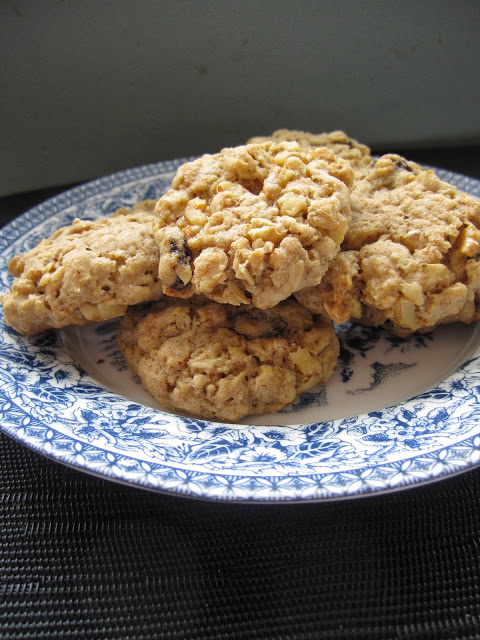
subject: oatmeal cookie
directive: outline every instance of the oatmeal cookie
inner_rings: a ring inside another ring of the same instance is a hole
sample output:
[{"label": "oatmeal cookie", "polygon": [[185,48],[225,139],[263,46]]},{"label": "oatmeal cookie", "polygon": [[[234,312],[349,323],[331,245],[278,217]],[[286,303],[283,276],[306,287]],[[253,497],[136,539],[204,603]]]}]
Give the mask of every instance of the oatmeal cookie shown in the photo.
[{"label": "oatmeal cookie", "polygon": [[350,187],[354,178],[350,164],[326,148],[302,150],[297,142],[267,142],[225,149],[214,155],[205,155],[180,167],[172,183],[172,189],[157,202],[158,227],[155,235],[160,251],[159,275],[167,295],[186,298],[201,293],[214,301],[236,305],[251,304],[265,310],[288,298],[292,292],[319,282],[338,251],[345,234],[350,216]]},{"label": "oatmeal cookie", "polygon": [[32,335],[50,328],[60,328],[71,324],[82,325],[90,321],[99,321],[123,315],[129,305],[159,299],[162,295],[162,288],[158,278],[158,266],[159,254],[153,235],[154,208],[156,201],[150,200],[137,204],[131,210],[121,209],[110,217],[94,221],[76,219],[71,225],[58,230],[50,238],[42,240],[35,248],[12,259],[9,265],[9,271],[14,277],[11,290],[1,298],[7,324],[23,335]]},{"label": "oatmeal cookie", "polygon": [[271,140],[275,142],[295,142],[305,149],[311,148],[328,147],[337,155],[346,160],[351,164],[356,176],[361,177],[372,163],[371,152],[367,145],[360,143],[346,135],[347,134],[340,130],[315,134],[305,131],[285,129],[279,129],[268,137],[255,137],[250,139],[248,143],[261,143]]},{"label": "oatmeal cookie", "polygon": [[394,154],[387,154],[378,159],[364,179],[356,182],[352,192],[352,219],[340,252],[319,286],[308,288],[296,294],[297,300],[314,312],[325,313],[338,324],[351,318],[375,326],[384,324],[401,336],[416,331],[429,331],[439,324],[458,321],[468,323],[480,319],[480,202],[440,179],[434,172]]},{"label": "oatmeal cookie", "polygon": [[291,402],[301,393],[318,384],[325,384],[334,370],[339,353],[339,343],[331,323],[328,319],[314,315],[293,300],[283,301],[272,310],[262,311],[252,306],[242,307],[206,301],[174,299],[165,297],[157,303],[131,308],[122,320],[118,332],[118,342],[132,373],[139,376],[146,390],[164,407],[187,412],[209,419],[236,421],[247,415],[278,411]]}]

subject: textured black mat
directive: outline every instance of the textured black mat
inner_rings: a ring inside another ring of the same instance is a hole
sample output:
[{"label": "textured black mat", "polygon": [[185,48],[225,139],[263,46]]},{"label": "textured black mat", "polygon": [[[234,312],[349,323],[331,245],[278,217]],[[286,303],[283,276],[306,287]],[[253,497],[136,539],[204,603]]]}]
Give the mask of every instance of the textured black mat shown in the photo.
[{"label": "textured black mat", "polygon": [[0,595],[0,638],[169,638],[234,639],[275,638],[477,638],[480,634],[480,470],[398,494],[329,504],[258,506],[215,504],[154,494],[92,478],[51,462],[2,435],[0,439]]},{"label": "textured black mat", "polygon": [[[0,639],[14,640],[64,638],[92,640],[114,639],[157,640],[227,640],[402,639],[407,638],[480,639],[480,469],[450,479],[395,494],[336,503],[262,506],[209,503],[150,493],[96,479],[53,463],[0,433]],[[412,159],[480,177],[479,147],[466,150],[434,150],[404,154]],[[14,196],[0,200],[1,224],[47,196],[43,193]]]}]

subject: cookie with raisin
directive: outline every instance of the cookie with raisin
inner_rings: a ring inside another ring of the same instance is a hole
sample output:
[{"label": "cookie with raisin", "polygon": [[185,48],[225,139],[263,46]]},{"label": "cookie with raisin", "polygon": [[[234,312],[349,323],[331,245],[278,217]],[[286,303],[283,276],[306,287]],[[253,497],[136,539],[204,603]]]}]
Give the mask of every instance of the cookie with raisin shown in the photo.
[{"label": "cookie with raisin", "polygon": [[356,176],[361,177],[372,163],[371,151],[368,146],[348,136],[345,132],[338,130],[314,134],[303,130],[279,129],[274,132],[271,136],[251,138],[248,143],[262,143],[270,140],[276,142],[295,142],[299,144],[301,148],[310,149],[325,147],[330,148],[335,154],[348,161],[352,167]]},{"label": "cookie with raisin", "polygon": [[459,321],[469,323],[480,319],[480,201],[439,178],[433,170],[424,168],[395,154],[386,154],[377,160],[363,179],[355,182],[352,192],[352,218],[340,252],[332,263],[327,274],[318,286],[307,288],[296,295],[298,301],[315,312],[325,313],[337,323],[352,319],[376,326],[385,325],[400,335],[431,330],[439,324]]},{"label": "cookie with raisin", "polygon": [[253,305],[264,310],[273,307],[296,291],[319,283],[339,249],[350,219],[350,189],[354,175],[350,164],[326,148],[302,149],[297,142],[268,142],[225,149],[214,155],[207,154],[180,167],[169,190],[156,204],[158,220],[155,236],[160,250],[159,273],[166,295],[187,298],[195,294],[201,294],[217,302],[238,305]]},{"label": "cookie with raisin", "polygon": [[132,209],[121,209],[108,218],[91,221],[77,219],[70,225],[57,230],[52,236],[39,242],[35,248],[13,258],[9,265],[9,271],[14,277],[11,290],[1,298],[6,324],[14,328],[19,334],[33,335],[51,328],[60,328],[69,325],[83,325],[91,321],[100,321],[123,315],[128,306],[157,299],[162,296],[162,287],[158,277],[159,250],[153,235],[154,209],[156,201],[150,200],[136,204]]},{"label": "cookie with raisin", "polygon": [[163,407],[209,419],[224,421],[236,421],[248,415],[270,413],[282,409],[300,394],[318,384],[325,384],[333,373],[339,353],[339,343],[331,322],[327,319],[313,314],[293,300],[283,301],[273,309],[262,311],[252,306],[233,306],[195,297],[188,300],[163,297],[158,303],[131,308],[122,319],[118,332],[118,341],[132,374],[139,376],[144,387]]}]

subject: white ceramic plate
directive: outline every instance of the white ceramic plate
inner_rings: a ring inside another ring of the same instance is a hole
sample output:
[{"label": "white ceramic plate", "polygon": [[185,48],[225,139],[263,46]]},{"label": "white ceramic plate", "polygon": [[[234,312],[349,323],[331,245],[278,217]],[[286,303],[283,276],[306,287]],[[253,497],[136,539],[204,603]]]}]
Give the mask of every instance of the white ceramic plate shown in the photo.
[{"label": "white ceramic plate", "polygon": [[[233,425],[205,421],[165,411],[131,378],[115,341],[116,321],[24,338],[5,326],[2,314],[0,342],[0,429],[24,444],[53,459],[89,473],[144,488],[198,498],[262,502],[331,500],[391,491],[436,480],[478,466],[480,459],[480,326],[443,326],[432,334],[401,340],[379,330],[347,324],[339,328],[342,350],[341,360],[328,386],[305,394],[292,406],[282,412]],[[64,193],[32,209],[2,229],[0,241],[0,292],[8,291],[12,280],[6,272],[9,260],[75,218],[98,218],[109,214],[121,206],[129,206],[142,199],[159,197],[166,191],[182,159],[132,169],[97,180]],[[480,198],[480,181],[437,169],[439,176]]]}]

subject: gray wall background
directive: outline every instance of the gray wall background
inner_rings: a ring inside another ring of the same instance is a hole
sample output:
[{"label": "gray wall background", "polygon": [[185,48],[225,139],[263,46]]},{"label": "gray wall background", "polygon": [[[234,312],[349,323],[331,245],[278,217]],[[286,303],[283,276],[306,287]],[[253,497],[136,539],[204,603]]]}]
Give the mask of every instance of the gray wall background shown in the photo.
[{"label": "gray wall background", "polygon": [[0,0],[0,195],[82,181],[125,168],[164,159],[216,151],[225,146],[240,144],[252,135],[267,134],[280,127],[299,128],[317,132],[340,128],[369,145],[395,150],[408,146],[479,143],[480,139],[480,0],[336,0],[243,0],[157,0]]}]

